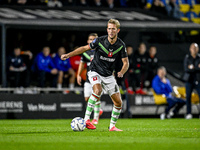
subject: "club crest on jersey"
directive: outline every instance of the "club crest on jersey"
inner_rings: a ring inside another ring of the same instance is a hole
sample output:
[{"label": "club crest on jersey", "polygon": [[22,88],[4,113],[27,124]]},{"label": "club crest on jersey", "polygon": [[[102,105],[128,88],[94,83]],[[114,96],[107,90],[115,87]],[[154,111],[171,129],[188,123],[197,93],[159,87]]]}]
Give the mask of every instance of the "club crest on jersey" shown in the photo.
[{"label": "club crest on jersey", "polygon": [[93,77],[93,81],[96,81],[97,79],[97,77]]},{"label": "club crest on jersey", "polygon": [[113,56],[113,52],[109,52],[108,55],[108,57],[112,57]]}]

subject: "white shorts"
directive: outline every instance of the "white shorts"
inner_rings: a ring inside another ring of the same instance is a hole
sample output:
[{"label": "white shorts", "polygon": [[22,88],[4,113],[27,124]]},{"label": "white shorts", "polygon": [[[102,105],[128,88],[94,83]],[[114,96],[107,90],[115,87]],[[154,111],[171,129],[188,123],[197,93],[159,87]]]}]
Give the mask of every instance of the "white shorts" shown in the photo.
[{"label": "white shorts", "polygon": [[93,88],[93,85],[97,84],[101,84],[104,91],[106,91],[110,96],[116,93],[119,93],[119,88],[113,75],[106,77],[104,77],[100,75],[97,72],[91,71],[88,72],[88,77],[90,82]]},{"label": "white shorts", "polygon": [[[93,91],[92,86],[93,85],[88,82],[85,82],[84,85],[84,97],[90,97],[91,96]],[[103,88],[103,93],[102,91],[101,96],[104,92],[105,95],[106,93]]]},{"label": "white shorts", "polygon": [[84,84],[84,97],[90,97],[92,94],[93,89],[92,91],[92,85],[90,83],[86,82]]}]

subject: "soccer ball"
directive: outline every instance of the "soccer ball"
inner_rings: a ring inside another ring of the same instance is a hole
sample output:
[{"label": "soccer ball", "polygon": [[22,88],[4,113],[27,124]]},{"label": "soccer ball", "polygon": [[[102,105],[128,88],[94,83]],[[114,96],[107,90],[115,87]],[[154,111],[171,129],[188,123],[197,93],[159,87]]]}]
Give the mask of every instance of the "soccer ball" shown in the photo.
[{"label": "soccer ball", "polygon": [[73,131],[83,131],[85,129],[86,125],[85,120],[84,119],[80,117],[77,117],[73,119],[71,123],[71,127]]}]

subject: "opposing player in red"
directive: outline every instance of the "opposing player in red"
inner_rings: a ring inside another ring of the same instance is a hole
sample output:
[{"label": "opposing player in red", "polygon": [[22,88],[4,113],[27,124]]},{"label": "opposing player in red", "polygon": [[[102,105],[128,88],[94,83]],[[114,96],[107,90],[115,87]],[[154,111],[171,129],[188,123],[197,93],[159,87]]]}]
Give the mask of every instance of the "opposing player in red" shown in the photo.
[{"label": "opposing player in red", "polygon": [[119,38],[118,39],[118,34],[120,30],[120,24],[118,20],[114,19],[110,19],[108,22],[107,27],[107,31],[108,35],[104,36],[102,36],[96,39],[91,43],[88,45],[80,47],[73,51],[69,53],[62,55],[60,59],[65,60],[73,56],[78,55],[92,49],[95,49],[95,54],[90,66],[88,74],[89,80],[92,85],[93,89],[93,92],[88,101],[87,107],[85,115],[86,127],[89,129],[96,129],[96,128],[90,121],[90,116],[94,108],[96,102],[99,101],[100,96],[102,92],[102,88],[106,91],[107,91],[111,98],[114,104],[110,122],[109,131],[123,131],[115,127],[115,125],[118,119],[121,112],[122,104],[121,96],[119,90],[119,88],[113,75],[112,74],[115,67],[116,62],[122,59],[123,65],[121,69],[117,74],[119,78],[123,77],[129,66],[129,63],[126,50],[126,47],[123,41]]}]

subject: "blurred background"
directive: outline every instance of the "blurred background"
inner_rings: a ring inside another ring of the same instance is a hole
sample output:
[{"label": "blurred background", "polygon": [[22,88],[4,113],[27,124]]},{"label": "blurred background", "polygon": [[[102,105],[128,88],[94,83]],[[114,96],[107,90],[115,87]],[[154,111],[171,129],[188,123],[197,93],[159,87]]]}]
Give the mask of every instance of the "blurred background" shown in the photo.
[{"label": "blurred background", "polygon": [[[55,57],[59,54],[59,49],[62,48],[64,53],[70,52],[76,48],[87,44],[88,35],[95,32],[99,36],[106,35],[106,26],[107,22],[111,17],[119,20],[121,24],[121,30],[118,36],[126,43],[130,63],[130,67],[123,80],[119,83],[124,103],[124,110],[122,116],[127,117],[139,117],[143,116],[154,117],[161,113],[165,109],[165,104],[156,104],[151,88],[151,82],[156,73],[158,66],[164,66],[167,70],[167,78],[170,79],[172,86],[184,87],[185,85],[183,78],[184,72],[183,62],[186,54],[190,53],[189,52],[190,43],[194,43],[200,44],[200,0],[0,0],[0,21],[1,49],[0,58],[1,58],[0,81],[1,86],[0,91],[0,108],[1,118],[71,118],[84,114],[85,104],[83,94],[83,86],[79,86],[76,82],[76,75],[81,56],[73,57],[69,59],[69,64],[68,69],[73,69],[72,73],[67,72],[63,77],[62,86],[58,86],[58,72],[52,71],[58,62]],[[41,53],[46,54],[51,62],[48,67],[43,69],[51,75],[43,76],[36,66]],[[103,117],[109,117],[112,106],[108,96],[102,98],[102,107],[107,113],[103,114]],[[196,104],[192,106],[195,114],[200,113]],[[180,114],[184,115],[186,110],[185,106],[181,111]],[[82,75],[83,83],[86,76],[86,70]],[[55,111],[54,115],[49,114]],[[80,107],[78,111],[75,108]]]}]

